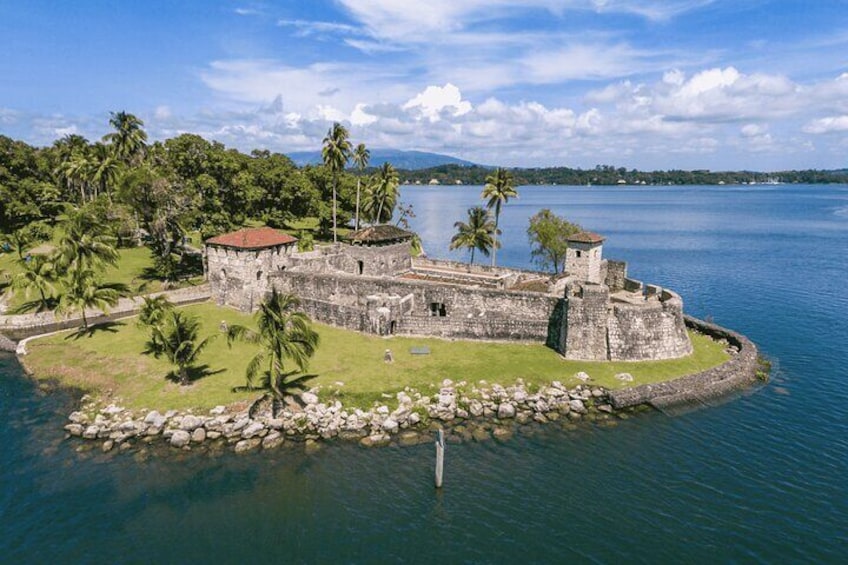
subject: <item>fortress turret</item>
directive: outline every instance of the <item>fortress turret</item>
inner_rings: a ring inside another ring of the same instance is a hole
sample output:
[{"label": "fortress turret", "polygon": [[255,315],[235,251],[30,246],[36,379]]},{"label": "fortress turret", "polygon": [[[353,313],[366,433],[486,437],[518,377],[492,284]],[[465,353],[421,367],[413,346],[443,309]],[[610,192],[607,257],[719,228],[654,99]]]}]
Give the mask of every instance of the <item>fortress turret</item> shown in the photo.
[{"label": "fortress turret", "polygon": [[602,250],[604,237],[593,232],[583,231],[568,238],[568,247],[566,251],[566,259],[565,268],[566,272],[582,281],[599,284],[604,282],[601,278]]}]

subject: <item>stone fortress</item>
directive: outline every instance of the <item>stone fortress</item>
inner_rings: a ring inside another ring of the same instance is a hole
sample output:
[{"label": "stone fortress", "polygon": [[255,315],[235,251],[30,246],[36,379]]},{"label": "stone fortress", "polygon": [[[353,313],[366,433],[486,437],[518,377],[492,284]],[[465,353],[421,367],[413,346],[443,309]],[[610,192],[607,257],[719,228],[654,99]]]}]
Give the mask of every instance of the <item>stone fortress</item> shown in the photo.
[{"label": "stone fortress", "polygon": [[249,228],[208,239],[205,248],[205,268],[214,301],[249,312],[254,310],[272,288],[299,296],[302,310],[319,322],[376,335],[408,335],[453,338],[544,342],[568,359],[601,361],[608,360],[629,361],[671,359],[688,355],[693,351],[684,320],[682,299],[675,292],[627,278],[627,263],[602,259],[603,237],[587,231],[570,237],[565,273],[555,276],[540,272],[411,257],[411,242],[414,234],[391,225],[375,225],[348,234],[344,243],[318,247],[312,251],[298,252],[296,238],[271,228]]}]

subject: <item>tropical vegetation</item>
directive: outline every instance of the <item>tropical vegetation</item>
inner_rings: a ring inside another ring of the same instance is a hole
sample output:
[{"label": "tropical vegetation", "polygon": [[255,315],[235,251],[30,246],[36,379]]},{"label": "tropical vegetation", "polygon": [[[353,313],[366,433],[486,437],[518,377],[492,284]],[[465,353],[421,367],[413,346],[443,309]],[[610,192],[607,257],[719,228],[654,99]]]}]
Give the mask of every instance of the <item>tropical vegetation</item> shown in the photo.
[{"label": "tropical vegetation", "polygon": [[454,226],[458,232],[452,238],[449,246],[450,250],[459,249],[468,249],[470,253],[469,264],[473,264],[475,251],[479,251],[487,257],[497,244],[495,237],[495,224],[488,210],[480,206],[467,209],[467,222],[457,221]]},{"label": "tropical vegetation", "polygon": [[494,173],[486,178],[486,182],[480,196],[486,201],[486,205],[489,210],[494,210],[494,244],[492,247],[492,266],[496,266],[496,253],[499,246],[498,238],[500,234],[498,227],[502,206],[508,202],[510,198],[517,198],[518,194],[513,184],[513,178],[511,173],[507,169],[501,168],[497,168]]},{"label": "tropical vegetation", "polygon": [[176,368],[173,372],[180,385],[186,386],[191,383],[190,372],[195,366],[201,354],[217,336],[211,335],[199,341],[199,335],[201,324],[198,318],[182,311],[165,307],[162,311],[162,318],[158,322],[149,324],[150,338],[146,344],[145,353],[152,353],[156,358],[164,357]]},{"label": "tropical vegetation", "polygon": [[[259,345],[259,350],[248,364],[245,372],[247,388],[251,390],[266,390],[278,399],[282,399],[294,390],[306,390],[306,382],[316,376],[300,374],[305,370],[311,357],[315,354],[319,343],[319,335],[312,327],[311,321],[305,313],[298,311],[299,300],[295,295],[280,293],[274,288],[267,299],[261,303],[255,317],[258,329],[254,330],[244,325],[235,325],[228,328],[228,342],[241,341]],[[289,360],[296,366],[296,370],[287,371],[284,364]]]},{"label": "tropical vegetation", "polygon": [[563,270],[568,246],[568,238],[583,230],[580,226],[572,223],[562,217],[556,215],[548,209],[543,209],[530,218],[527,233],[531,246],[531,255],[539,267],[544,270],[551,270],[556,274]]}]

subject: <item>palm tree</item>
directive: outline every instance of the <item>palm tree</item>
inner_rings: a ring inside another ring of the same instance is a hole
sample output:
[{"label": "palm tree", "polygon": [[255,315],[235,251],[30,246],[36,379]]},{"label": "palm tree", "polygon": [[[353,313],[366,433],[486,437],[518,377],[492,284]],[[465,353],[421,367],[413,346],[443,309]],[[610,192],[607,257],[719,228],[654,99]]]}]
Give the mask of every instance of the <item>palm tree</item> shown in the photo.
[{"label": "palm tree", "polygon": [[56,292],[55,283],[57,279],[55,266],[51,258],[43,255],[32,255],[23,260],[19,261],[22,270],[18,272],[12,277],[10,285],[13,290],[23,290],[28,300],[33,291],[38,293],[39,297],[37,301],[29,302],[22,306],[22,310],[34,309],[38,312],[50,310],[52,306],[51,300]]},{"label": "palm tree", "polygon": [[369,191],[369,202],[368,207],[371,212],[371,218],[374,223],[384,223],[390,221],[397,203],[399,184],[398,174],[394,168],[390,163],[385,162],[380,168],[374,178],[373,183]]},{"label": "palm tree", "polygon": [[172,310],[174,306],[164,294],[154,296],[147,296],[143,297],[143,303],[140,309],[138,323],[139,327],[149,327],[160,326],[165,320],[168,313]]},{"label": "palm tree", "polygon": [[144,122],[132,114],[120,110],[120,112],[111,112],[109,123],[116,131],[103,136],[103,141],[111,144],[115,157],[127,163],[137,162],[144,152],[147,135],[143,128]]},{"label": "palm tree", "polygon": [[169,362],[177,367],[177,376],[180,384],[184,386],[190,384],[189,371],[196,362],[200,354],[211,342],[217,336],[211,335],[198,343],[198,335],[200,327],[199,319],[177,310],[169,310],[162,325],[151,325],[151,338],[147,343],[145,353],[152,353],[158,358],[165,354]]},{"label": "palm tree", "polygon": [[354,150],[352,157],[354,163],[361,173],[357,178],[356,212],[355,217],[355,230],[359,230],[360,224],[360,197],[361,175],[367,166],[370,159],[370,152],[366,147],[364,143],[359,143]]},{"label": "palm tree", "polygon": [[92,168],[93,168],[92,161],[82,152],[76,152],[71,155],[60,164],[56,172],[65,179],[69,190],[78,190],[80,195],[80,205],[86,202],[89,186],[89,181],[93,177]]},{"label": "palm tree", "polygon": [[349,134],[346,128],[336,121],[328,132],[327,136],[323,140],[322,156],[324,164],[329,169],[332,174],[333,180],[333,235],[334,243],[337,242],[337,196],[338,176],[344,169],[351,155],[351,145],[348,139]]},{"label": "palm tree", "polygon": [[95,188],[95,199],[101,191],[106,194],[111,202],[111,194],[110,187],[113,186],[120,170],[120,161],[109,151],[108,147],[100,143],[95,143],[92,158],[92,178]]},{"label": "palm tree", "polygon": [[106,234],[106,226],[97,216],[87,210],[68,207],[63,215],[59,217],[62,234],[58,242],[57,259],[58,266],[69,270],[76,269],[100,269],[107,265],[116,265],[119,255],[113,244],[113,238]]},{"label": "palm tree", "polygon": [[471,252],[469,263],[473,265],[475,249],[487,256],[497,243],[493,236],[495,226],[487,210],[480,206],[468,208],[468,222],[457,221],[454,225],[458,232],[451,238],[450,249],[468,248]]},{"label": "palm tree", "polygon": [[487,208],[491,210],[493,207],[495,212],[494,233],[496,243],[493,247],[492,258],[492,266],[496,266],[496,251],[499,246],[497,240],[499,233],[498,227],[500,214],[502,205],[507,203],[510,198],[519,196],[513,185],[513,178],[511,173],[507,169],[501,168],[497,168],[494,173],[486,178],[486,183],[481,194],[482,199],[487,200]]},{"label": "palm tree", "polygon": [[69,271],[69,276],[65,283],[65,289],[59,300],[56,310],[57,314],[68,314],[77,310],[81,312],[83,323],[83,329],[88,329],[88,323],[86,309],[91,308],[98,308],[108,314],[108,308],[113,307],[121,297],[129,294],[129,290],[124,283],[104,283],[100,281],[96,272],[82,267]]},{"label": "palm tree", "polygon": [[[294,362],[300,372],[305,370],[319,343],[319,336],[312,328],[310,319],[305,313],[294,310],[301,304],[295,295],[279,293],[274,289],[271,294],[261,305],[256,315],[258,332],[236,324],[228,329],[228,343],[238,340],[261,345],[261,349],[249,362],[246,372],[247,388],[269,390],[275,398],[282,400],[291,389],[306,390],[305,382],[316,375],[303,375],[290,379],[297,371],[284,372],[284,363],[288,359]],[[267,361],[267,371],[260,371],[260,367]]]}]

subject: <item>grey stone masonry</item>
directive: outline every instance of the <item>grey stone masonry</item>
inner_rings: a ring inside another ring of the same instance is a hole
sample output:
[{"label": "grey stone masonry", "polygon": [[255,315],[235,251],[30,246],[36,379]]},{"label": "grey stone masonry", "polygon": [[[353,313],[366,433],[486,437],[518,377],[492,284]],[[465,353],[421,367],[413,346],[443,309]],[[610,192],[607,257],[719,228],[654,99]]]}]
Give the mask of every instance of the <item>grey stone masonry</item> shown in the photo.
[{"label": "grey stone masonry", "polygon": [[[272,288],[299,296],[305,312],[320,322],[379,335],[397,334],[544,342],[571,360],[646,360],[675,358],[690,354],[691,346],[683,319],[683,302],[676,293],[627,278],[627,264],[602,259],[603,237],[588,231],[571,236],[567,256],[567,273],[554,277],[547,273],[410,257],[410,238],[368,242],[364,236],[354,244],[339,243],[299,253],[292,243],[240,249],[231,246],[240,241],[233,233],[220,236],[205,250],[211,292],[216,301],[246,311],[254,310]],[[263,231],[273,242],[282,235]],[[395,231],[383,225],[382,232]]]},{"label": "grey stone masonry", "polygon": [[611,403],[616,409],[643,404],[649,404],[658,408],[687,403],[702,403],[748,386],[757,381],[758,361],[758,352],[756,346],[746,337],[723,327],[687,316],[686,324],[700,332],[717,339],[724,339],[737,350],[731,358],[723,364],[708,370],[661,383],[643,385],[608,392]]}]

